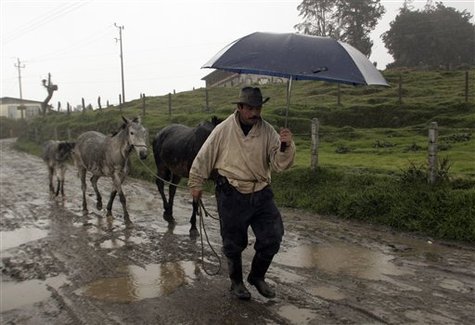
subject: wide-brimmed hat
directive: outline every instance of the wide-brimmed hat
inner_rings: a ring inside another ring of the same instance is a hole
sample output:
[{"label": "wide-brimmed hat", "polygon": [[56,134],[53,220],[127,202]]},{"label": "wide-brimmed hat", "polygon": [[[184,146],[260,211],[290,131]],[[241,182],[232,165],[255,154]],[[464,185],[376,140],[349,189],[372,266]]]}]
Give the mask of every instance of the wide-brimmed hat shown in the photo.
[{"label": "wide-brimmed hat", "polygon": [[246,104],[252,107],[260,107],[270,99],[271,98],[267,97],[263,99],[260,89],[257,87],[245,87],[241,89],[239,99],[231,103],[236,104]]}]

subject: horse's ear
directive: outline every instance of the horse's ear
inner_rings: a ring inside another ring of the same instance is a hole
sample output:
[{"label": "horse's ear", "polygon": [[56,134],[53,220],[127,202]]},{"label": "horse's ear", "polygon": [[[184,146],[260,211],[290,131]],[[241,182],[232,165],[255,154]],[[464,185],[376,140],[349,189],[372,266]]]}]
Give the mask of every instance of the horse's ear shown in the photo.
[{"label": "horse's ear", "polygon": [[135,117],[132,121],[136,123],[141,124],[141,120],[140,116],[136,116],[138,117]]},{"label": "horse's ear", "polygon": [[126,122],[126,124],[130,123],[130,119],[129,121],[126,117],[122,116],[122,118],[125,124]]},{"label": "horse's ear", "polygon": [[212,124],[215,126],[217,126],[221,121],[217,116],[213,116],[211,122],[212,120]]}]

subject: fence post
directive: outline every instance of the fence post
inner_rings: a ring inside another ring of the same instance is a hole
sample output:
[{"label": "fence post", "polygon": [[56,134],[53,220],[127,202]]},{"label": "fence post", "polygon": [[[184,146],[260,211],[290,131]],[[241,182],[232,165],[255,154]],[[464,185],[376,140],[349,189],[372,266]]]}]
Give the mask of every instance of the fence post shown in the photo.
[{"label": "fence post", "polygon": [[119,110],[122,111],[122,97],[120,93],[119,96]]},{"label": "fence post", "polygon": [[99,110],[102,110],[101,102],[101,98],[102,97],[98,96],[98,106]]},{"label": "fence post", "polygon": [[319,135],[319,121],[316,117],[312,119],[311,128],[311,170],[314,171],[318,166],[318,155]]},{"label": "fence post", "polygon": [[69,102],[67,102],[67,115],[71,115],[70,114],[71,107]]},{"label": "fence post", "polygon": [[338,85],[337,92],[337,105],[340,106],[341,106],[341,87],[340,83],[336,84]]},{"label": "fence post", "polygon": [[205,88],[205,103],[206,111],[208,112],[210,111],[209,106],[209,99],[208,88]]},{"label": "fence post", "polygon": [[468,103],[469,85],[469,71],[466,71],[465,74],[465,103]]},{"label": "fence post", "polygon": [[146,111],[146,100],[144,92],[143,94],[140,94],[140,96],[142,100],[142,116],[145,117]]},{"label": "fence post", "polygon": [[83,97],[82,100],[82,112],[85,113],[85,101]]},{"label": "fence post", "polygon": [[168,95],[168,102],[169,116],[171,116],[172,108],[172,96],[170,92]]},{"label": "fence post", "polygon": [[402,103],[402,76],[400,73],[399,77],[398,88],[398,104],[401,105]]},{"label": "fence post", "polygon": [[428,133],[428,166],[429,164],[428,183],[433,185],[437,180],[438,163],[437,158],[437,149],[438,127],[437,122],[431,122]]}]

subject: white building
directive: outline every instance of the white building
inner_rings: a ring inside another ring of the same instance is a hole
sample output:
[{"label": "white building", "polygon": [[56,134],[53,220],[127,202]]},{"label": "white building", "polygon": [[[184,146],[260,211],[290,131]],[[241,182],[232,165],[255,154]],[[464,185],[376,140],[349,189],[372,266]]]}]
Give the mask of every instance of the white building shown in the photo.
[{"label": "white building", "polygon": [[22,119],[20,118],[30,119],[34,117],[39,116],[41,112],[41,106],[42,102],[40,101],[28,100],[16,98],[8,97],[2,97],[0,100],[0,115],[12,119]]},{"label": "white building", "polygon": [[241,74],[220,70],[215,70],[201,79],[205,81],[206,85],[206,88],[221,87],[229,87],[241,85],[251,85],[256,84],[261,85],[269,83],[282,83],[287,82],[287,78],[279,77],[275,77],[262,75],[246,74]]}]

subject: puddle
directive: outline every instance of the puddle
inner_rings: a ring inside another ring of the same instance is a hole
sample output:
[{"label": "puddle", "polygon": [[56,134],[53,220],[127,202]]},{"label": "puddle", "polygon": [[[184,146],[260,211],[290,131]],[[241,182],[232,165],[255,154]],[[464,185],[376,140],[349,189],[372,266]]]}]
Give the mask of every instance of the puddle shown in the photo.
[{"label": "puddle", "polygon": [[303,246],[291,248],[288,251],[277,254],[274,260],[278,263],[289,266],[305,268],[317,268],[326,272],[334,274],[338,274],[343,273],[349,275],[371,280],[381,280],[385,279],[384,275],[398,275],[407,274],[408,272],[401,269],[392,263],[393,256],[361,247],[357,247],[348,245],[337,244],[330,246]]},{"label": "puddle", "polygon": [[50,286],[57,289],[65,283],[67,278],[63,275],[50,278],[44,281],[36,280],[30,280],[19,282],[1,282],[1,293],[0,310],[1,312],[33,304],[44,300],[50,297],[52,293],[46,288]]},{"label": "puddle", "polygon": [[419,324],[459,324],[460,319],[455,319],[443,316],[444,315],[439,315],[433,312],[429,312],[421,310],[412,310],[405,312],[406,317],[410,318],[409,319],[413,320]]},{"label": "puddle", "polygon": [[83,288],[79,289],[76,293],[97,299],[113,302],[127,303],[171,294],[180,287],[192,283],[195,279],[196,262],[186,261],[160,264],[149,264],[144,268],[134,265],[130,265],[119,268],[118,271],[125,274],[124,276],[112,278],[104,278],[91,283]]},{"label": "puddle", "polygon": [[149,242],[145,239],[140,237],[133,237],[125,238],[125,236],[120,236],[120,237],[112,239],[106,240],[100,244],[100,248],[110,249],[123,247],[124,245],[133,243],[138,245],[143,244]]},{"label": "puddle", "polygon": [[319,286],[317,287],[313,287],[309,289],[305,290],[309,293],[315,296],[321,297],[325,299],[332,300],[341,300],[347,297],[339,290],[339,288],[332,286]]},{"label": "puddle", "polygon": [[160,233],[172,234],[177,235],[185,235],[189,236],[190,232],[189,232],[191,225],[189,224],[185,224],[187,225],[172,225],[164,227],[160,226],[151,226],[155,229]]},{"label": "puddle", "polygon": [[463,293],[469,293],[470,291],[471,290],[462,283],[462,282],[455,279],[444,279],[440,282],[439,286],[445,289],[456,291]]},{"label": "puddle", "polygon": [[288,320],[290,324],[303,325],[310,324],[317,315],[315,311],[309,309],[303,308],[299,308],[293,305],[286,305],[278,309],[278,314]]},{"label": "puddle", "polygon": [[0,231],[0,238],[1,250],[5,250],[10,248],[19,246],[28,242],[37,240],[46,237],[49,231],[31,227],[22,228],[12,231]]}]

